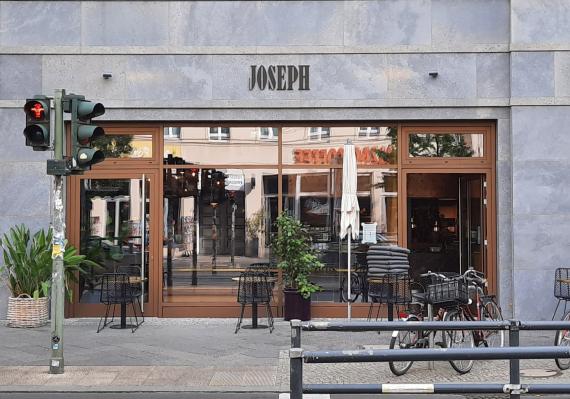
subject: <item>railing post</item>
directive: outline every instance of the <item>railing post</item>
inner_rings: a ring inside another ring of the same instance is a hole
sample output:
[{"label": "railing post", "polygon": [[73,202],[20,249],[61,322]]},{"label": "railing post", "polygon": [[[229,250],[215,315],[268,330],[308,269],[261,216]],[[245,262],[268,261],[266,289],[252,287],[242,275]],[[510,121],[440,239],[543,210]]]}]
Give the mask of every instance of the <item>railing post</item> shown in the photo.
[{"label": "railing post", "polygon": [[[516,359],[510,359],[510,398],[516,399],[520,399],[520,360]],[[520,325],[520,321],[511,320],[509,328],[509,347],[519,347],[520,342],[519,341]]]},{"label": "railing post", "polygon": [[291,348],[300,348],[301,346],[301,320],[296,319],[292,319],[290,323],[291,327]]},{"label": "railing post", "polygon": [[290,399],[303,399],[303,352],[301,348],[290,348]]}]

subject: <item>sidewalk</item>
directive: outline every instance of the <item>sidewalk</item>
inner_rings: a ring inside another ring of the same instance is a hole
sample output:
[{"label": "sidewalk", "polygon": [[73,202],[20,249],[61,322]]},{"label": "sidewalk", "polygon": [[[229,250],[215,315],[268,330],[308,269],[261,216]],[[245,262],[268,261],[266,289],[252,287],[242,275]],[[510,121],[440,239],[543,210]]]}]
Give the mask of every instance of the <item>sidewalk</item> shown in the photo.
[{"label": "sidewalk", "polygon": [[[127,330],[104,329],[100,334],[96,333],[98,319],[81,319],[65,320],[65,375],[48,375],[50,326],[29,330],[0,327],[0,391],[66,391],[70,392],[117,391],[288,392],[288,350],[290,346],[290,328],[288,322],[278,321],[272,335],[266,329],[241,331],[234,335],[235,319],[161,319],[149,318],[134,334]],[[346,364],[304,365],[305,382],[316,383],[494,382],[506,383],[508,379],[508,362],[504,361],[476,362],[471,374],[459,375],[446,363],[437,363],[432,371],[425,363],[416,363],[404,377],[394,377],[386,364]],[[302,347],[307,350],[326,349],[354,349],[387,347],[390,334],[364,333],[304,332],[302,336]],[[570,383],[570,372],[560,373],[552,360],[521,361],[521,369],[529,375],[522,382],[559,383]],[[521,345],[550,345],[553,340],[553,332],[522,333]]]}]

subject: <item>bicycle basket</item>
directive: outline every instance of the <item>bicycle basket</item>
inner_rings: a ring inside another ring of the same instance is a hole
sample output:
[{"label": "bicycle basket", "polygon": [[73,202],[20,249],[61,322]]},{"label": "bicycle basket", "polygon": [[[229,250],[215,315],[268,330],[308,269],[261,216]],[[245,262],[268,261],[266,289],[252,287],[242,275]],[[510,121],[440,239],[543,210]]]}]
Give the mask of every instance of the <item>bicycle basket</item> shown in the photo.
[{"label": "bicycle basket", "polygon": [[458,280],[452,280],[430,285],[427,288],[427,302],[440,307],[450,307],[469,303],[469,296],[468,287],[464,280],[460,279]]}]

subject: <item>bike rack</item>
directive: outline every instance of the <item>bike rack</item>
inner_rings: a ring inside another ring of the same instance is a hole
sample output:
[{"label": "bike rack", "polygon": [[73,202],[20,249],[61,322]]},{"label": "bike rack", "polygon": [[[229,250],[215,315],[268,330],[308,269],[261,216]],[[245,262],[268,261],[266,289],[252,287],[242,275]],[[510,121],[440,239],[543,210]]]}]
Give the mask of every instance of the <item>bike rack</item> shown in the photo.
[{"label": "bike rack", "polygon": [[[519,321],[515,320],[451,322],[442,321],[430,322],[313,322],[303,323],[299,320],[291,320],[290,379],[290,399],[302,399],[303,393],[319,394],[450,394],[473,393],[501,393],[508,394],[510,398],[519,399],[521,394],[554,394],[570,392],[570,384],[520,384],[520,359],[543,359],[570,358],[570,347],[549,346],[529,347],[519,347],[519,330],[551,330],[570,329],[570,322],[556,321]],[[439,384],[435,383],[411,384],[303,384],[303,363],[383,362],[453,360],[510,360],[510,376],[508,384],[475,383],[469,384]],[[498,348],[440,349],[416,349],[408,351],[384,350],[307,351],[301,349],[301,333],[303,331],[342,331],[346,332],[432,330],[509,330],[509,347]]]}]

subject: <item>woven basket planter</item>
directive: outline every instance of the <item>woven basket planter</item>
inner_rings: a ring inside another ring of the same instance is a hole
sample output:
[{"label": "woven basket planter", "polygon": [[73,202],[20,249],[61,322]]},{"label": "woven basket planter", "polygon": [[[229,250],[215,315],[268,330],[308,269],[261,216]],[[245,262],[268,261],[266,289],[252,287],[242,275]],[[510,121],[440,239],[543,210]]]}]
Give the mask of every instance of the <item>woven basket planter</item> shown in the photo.
[{"label": "woven basket planter", "polygon": [[7,316],[7,324],[9,327],[26,328],[30,328],[42,326],[46,324],[48,320],[48,297],[43,297],[35,300],[26,294],[22,294],[17,297],[9,297]]}]

